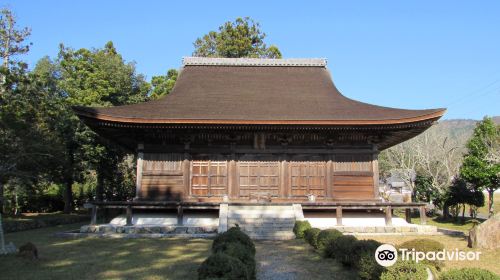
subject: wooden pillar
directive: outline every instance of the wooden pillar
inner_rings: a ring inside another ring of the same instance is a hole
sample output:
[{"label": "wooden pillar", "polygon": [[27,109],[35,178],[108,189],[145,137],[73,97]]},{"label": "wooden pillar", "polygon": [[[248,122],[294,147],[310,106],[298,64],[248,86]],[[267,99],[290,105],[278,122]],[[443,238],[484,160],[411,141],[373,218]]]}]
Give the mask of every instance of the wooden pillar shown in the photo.
[{"label": "wooden pillar", "polygon": [[97,223],[97,207],[96,205],[92,205],[91,210],[91,220],[90,224],[92,225],[96,225]]},{"label": "wooden pillar", "polygon": [[131,226],[133,225],[132,218],[132,206],[130,205],[128,205],[126,209],[126,226]]},{"label": "wooden pillar", "polygon": [[236,148],[236,142],[231,142],[230,145],[231,152],[228,169],[227,171],[228,173],[228,197],[233,198],[238,198],[239,196],[239,188],[237,175],[236,154],[235,152]]},{"label": "wooden pillar", "polygon": [[391,206],[387,206],[385,212],[385,222],[386,226],[392,226],[392,211]]},{"label": "wooden pillar", "polygon": [[182,205],[178,205],[177,208],[177,224],[178,226],[182,226],[183,224],[183,210]]},{"label": "wooden pillar", "polygon": [[372,157],[372,166],[374,190],[373,194],[375,199],[379,198],[379,172],[378,159],[378,155],[379,153],[377,148],[376,145],[373,145],[372,152],[373,152]]},{"label": "wooden pillar", "polygon": [[337,226],[342,226],[342,206],[337,206],[336,209],[336,214]]},{"label": "wooden pillar", "polygon": [[420,206],[419,213],[420,211],[420,223],[423,225],[427,224],[426,223],[426,219],[425,206]]},{"label": "wooden pillar", "polygon": [[331,198],[333,197],[333,164],[332,157],[331,155],[327,155],[326,172],[326,197]]},{"label": "wooden pillar", "polygon": [[138,143],[137,154],[137,159],[136,178],[136,199],[140,198],[141,193],[142,177],[144,154],[143,149],[144,151],[144,144],[140,143],[139,145]]},{"label": "wooden pillar", "polygon": [[408,223],[411,223],[411,209],[409,208],[405,208],[405,218]]},{"label": "wooden pillar", "polygon": [[190,183],[191,174],[190,176],[191,168],[191,162],[189,158],[189,153],[185,152],[187,153],[184,153],[184,159],[182,163],[183,177],[184,190],[183,195],[184,196],[183,199],[185,199],[192,194],[190,192],[190,187],[191,181]]}]

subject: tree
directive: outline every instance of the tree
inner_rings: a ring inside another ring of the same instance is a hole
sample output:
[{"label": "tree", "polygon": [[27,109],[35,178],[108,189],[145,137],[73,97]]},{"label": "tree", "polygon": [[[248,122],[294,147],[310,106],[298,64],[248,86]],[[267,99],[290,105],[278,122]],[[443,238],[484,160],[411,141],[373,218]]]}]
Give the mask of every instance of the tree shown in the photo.
[{"label": "tree", "polygon": [[0,12],[0,51],[3,61],[3,67],[8,68],[11,56],[21,54],[28,53],[30,44],[22,44],[25,40],[31,33],[31,29],[26,27],[21,29],[16,29],[16,20],[12,12],[8,9],[3,8]]},{"label": "tree", "polygon": [[[122,105],[146,101],[151,86],[144,80],[144,76],[135,73],[135,64],[125,62],[114,46],[112,42],[108,42],[103,49],[96,49],[90,50],[86,49],[72,50],[61,45],[58,61],[60,68],[60,79],[58,85],[66,99],[68,105],[107,106]],[[106,191],[106,186],[116,186],[115,175],[120,172],[117,167],[125,156],[125,152],[98,136],[92,131],[80,123],[75,132],[75,138],[78,144],[74,151],[68,151],[68,154],[78,154],[78,161],[83,162],[90,168],[95,169],[97,178],[96,199],[101,200],[116,193]],[[72,115],[73,119],[77,120],[76,116]],[[70,196],[70,189],[66,193]],[[71,188],[68,183],[67,188]]]},{"label": "tree", "polygon": [[462,209],[462,221],[465,221],[465,214],[466,204],[472,207],[482,207],[484,204],[484,196],[482,192],[474,188],[463,179],[461,178],[456,178],[452,183],[450,187],[447,192],[446,199],[444,203],[448,206],[454,207],[457,209],[454,211],[455,219],[458,215],[460,206]]},{"label": "tree", "polygon": [[169,69],[166,76],[156,76],[152,77],[151,86],[152,84],[152,91],[150,97],[152,99],[157,99],[170,93],[172,90],[174,86],[178,76],[178,71],[175,69]]},{"label": "tree", "polygon": [[493,216],[493,207],[494,193],[500,186],[500,162],[489,159],[489,155],[496,153],[492,149],[487,143],[495,143],[500,136],[500,126],[495,125],[491,118],[485,117],[482,121],[477,124],[475,128],[472,136],[467,143],[467,153],[464,157],[463,163],[460,169],[460,174],[466,181],[474,186],[477,190],[481,191],[486,190],[489,196],[488,203],[488,207],[489,217]]},{"label": "tree", "polygon": [[277,47],[272,44],[269,48],[264,42],[266,35],[260,29],[260,25],[248,17],[243,18],[238,18],[233,22],[229,21],[220,26],[218,32],[212,31],[202,37],[197,39],[194,43],[195,50],[193,53],[194,56],[207,57],[216,57],[239,58],[243,57],[256,58],[282,58],[281,53]]},{"label": "tree", "polygon": [[438,198],[439,200],[439,192],[437,188],[432,184],[432,178],[428,177],[429,176],[424,176],[417,174],[415,181],[415,187],[413,193],[413,201],[418,202],[435,202]]}]

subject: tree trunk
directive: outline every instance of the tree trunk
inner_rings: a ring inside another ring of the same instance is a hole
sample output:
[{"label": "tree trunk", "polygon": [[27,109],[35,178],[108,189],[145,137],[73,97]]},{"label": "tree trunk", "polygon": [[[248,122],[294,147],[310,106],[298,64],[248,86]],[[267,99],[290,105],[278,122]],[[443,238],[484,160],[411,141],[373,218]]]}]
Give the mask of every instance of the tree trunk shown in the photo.
[{"label": "tree trunk", "polygon": [[465,214],[466,206],[467,205],[463,204],[462,215],[462,221],[463,225],[465,222]]},{"label": "tree trunk", "polygon": [[0,214],[4,214],[4,185],[2,181],[0,179]]},{"label": "tree trunk", "polygon": [[71,213],[71,212],[73,209],[73,201],[72,186],[73,180],[72,180],[68,178],[64,183],[65,188],[64,193],[64,213],[67,214]]},{"label": "tree trunk", "polygon": [[489,218],[493,216],[494,215],[493,210],[494,212],[494,192],[495,190],[490,188],[489,190],[488,188],[488,196],[489,194],[488,203],[488,216]]},{"label": "tree trunk", "polygon": [[97,177],[96,196],[96,200],[98,201],[102,201],[103,199],[104,181],[104,175],[102,171],[98,169],[97,171],[96,169]]}]

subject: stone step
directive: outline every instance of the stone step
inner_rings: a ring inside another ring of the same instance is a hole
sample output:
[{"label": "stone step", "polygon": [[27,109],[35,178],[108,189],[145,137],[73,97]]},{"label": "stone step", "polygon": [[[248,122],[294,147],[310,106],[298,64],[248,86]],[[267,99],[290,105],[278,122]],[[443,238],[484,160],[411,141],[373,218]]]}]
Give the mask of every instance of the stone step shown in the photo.
[{"label": "stone step", "polygon": [[269,210],[286,210],[293,209],[291,205],[230,205],[229,208],[230,211],[244,210],[245,211],[256,210],[260,211]]},{"label": "stone step", "polygon": [[293,239],[295,238],[295,234],[294,236],[293,232],[273,232],[275,233],[258,234],[252,233],[248,233],[249,237],[253,239],[262,240],[288,240]]},{"label": "stone step", "polygon": [[264,227],[252,225],[247,225],[243,226],[240,226],[241,229],[245,231],[291,231],[293,230],[293,226],[280,226]]}]

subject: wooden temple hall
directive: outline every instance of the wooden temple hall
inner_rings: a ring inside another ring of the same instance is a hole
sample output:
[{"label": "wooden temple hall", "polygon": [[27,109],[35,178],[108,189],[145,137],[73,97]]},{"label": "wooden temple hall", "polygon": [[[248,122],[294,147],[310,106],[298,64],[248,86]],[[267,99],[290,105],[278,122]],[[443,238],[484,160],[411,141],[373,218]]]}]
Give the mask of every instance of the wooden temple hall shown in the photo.
[{"label": "wooden temple hall", "polygon": [[339,211],[343,208],[370,209],[389,207],[415,208],[423,205],[414,203],[391,203],[382,201],[378,192],[378,152],[421,134],[443,115],[445,109],[409,110],[377,106],[350,99],[341,94],[334,84],[325,59],[271,59],[186,57],[174,88],[170,94],[157,100],[131,105],[104,108],[74,107],[75,111],[82,121],[99,134],[137,155],[137,176],[136,199],[126,202],[93,202],[94,207],[122,207],[128,209],[129,217],[126,224],[131,224],[132,208],[153,207],[176,208],[181,216],[182,209],[197,208],[218,209],[223,205],[298,205],[305,209],[330,209]]}]

